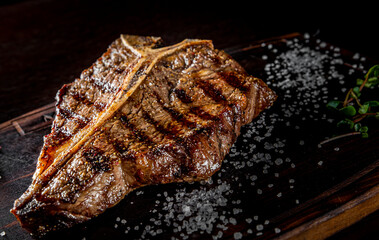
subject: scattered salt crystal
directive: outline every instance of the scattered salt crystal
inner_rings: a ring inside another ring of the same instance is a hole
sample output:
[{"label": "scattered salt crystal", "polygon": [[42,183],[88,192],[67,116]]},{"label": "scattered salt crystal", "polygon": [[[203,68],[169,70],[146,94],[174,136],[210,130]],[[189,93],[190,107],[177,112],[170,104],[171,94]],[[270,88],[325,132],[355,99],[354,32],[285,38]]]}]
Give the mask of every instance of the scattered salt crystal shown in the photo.
[{"label": "scattered salt crystal", "polygon": [[281,165],[283,162],[284,161],[280,158],[277,158],[275,161],[276,166],[277,165]]},{"label": "scattered salt crystal", "polygon": [[256,229],[259,231],[263,230],[264,228],[265,227],[261,224],[257,224],[259,225],[256,225]]},{"label": "scattered salt crystal", "polygon": [[323,161],[319,161],[318,164],[320,166],[324,165],[323,164]]},{"label": "scattered salt crystal", "polygon": [[3,230],[0,234],[0,236],[5,236],[6,234],[5,230],[4,232]]},{"label": "scattered salt crystal", "polygon": [[355,53],[352,58],[355,60],[358,60],[360,58],[360,54],[359,53]]},{"label": "scattered salt crystal", "polygon": [[282,231],[278,228],[275,228],[274,230],[276,234],[277,232],[277,234],[281,232]]},{"label": "scattered salt crystal", "polygon": [[280,191],[277,195],[278,198],[282,197],[282,193]]},{"label": "scattered salt crystal", "polygon": [[334,150],[335,151],[339,151],[340,150],[339,147],[335,147]]},{"label": "scattered salt crystal", "polygon": [[233,209],[233,214],[236,215],[240,213],[241,211],[242,213],[242,209],[234,208]]},{"label": "scattered salt crystal", "polygon": [[234,225],[238,224],[237,223],[236,219],[232,217],[230,219],[229,217],[229,222]]},{"label": "scattered salt crystal", "polygon": [[252,175],[251,177],[250,175],[250,180],[253,181],[257,180],[257,176],[256,175]]},{"label": "scattered salt crystal", "polygon": [[234,239],[241,239],[243,235],[241,235],[243,234],[239,232],[235,232],[233,235]]}]

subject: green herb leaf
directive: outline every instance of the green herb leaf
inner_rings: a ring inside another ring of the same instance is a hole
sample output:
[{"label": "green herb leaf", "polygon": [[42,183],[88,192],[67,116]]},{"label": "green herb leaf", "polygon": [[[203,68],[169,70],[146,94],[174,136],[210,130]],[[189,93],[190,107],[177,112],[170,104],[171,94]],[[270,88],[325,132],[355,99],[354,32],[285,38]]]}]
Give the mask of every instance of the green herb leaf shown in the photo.
[{"label": "green herb leaf", "polygon": [[353,90],[354,94],[358,97],[360,97],[361,93],[358,86],[356,87],[354,87]]},{"label": "green herb leaf", "polygon": [[361,106],[358,111],[360,114],[364,114],[367,113],[368,109],[369,109],[369,105],[364,104],[364,105]]},{"label": "green herb leaf", "polygon": [[341,127],[346,126],[350,128],[351,129],[353,129],[354,125],[354,122],[352,120],[345,118],[347,119],[344,119],[340,121],[337,123],[337,127]]},{"label": "green herb leaf", "polygon": [[368,101],[364,103],[364,105],[368,105],[370,107],[375,107],[379,106],[379,101]]},{"label": "green herb leaf", "polygon": [[372,87],[373,86],[375,86],[379,84],[379,80],[378,77],[373,77],[369,78],[366,84],[368,84]]},{"label": "green herb leaf", "polygon": [[332,109],[337,109],[338,107],[342,102],[342,101],[333,100],[333,101],[328,102],[326,106],[327,108]]},{"label": "green herb leaf", "polygon": [[360,101],[362,87],[371,88],[379,85],[379,65],[373,65],[368,71],[365,75],[364,79],[358,78],[356,81],[356,86],[350,89],[347,93],[343,101],[334,100],[327,103],[326,106],[327,108],[336,110],[340,112],[344,119],[339,121],[337,124],[337,127],[345,127],[349,128],[353,131],[355,131],[354,135],[360,133],[363,139],[368,137],[368,126],[362,126],[361,122],[365,123],[363,120],[369,117],[374,117],[379,120],[379,111],[375,108],[379,107],[379,100],[366,101],[362,104]]},{"label": "green herb leaf", "polygon": [[361,124],[362,123],[355,123],[354,126],[354,130],[358,132],[359,130],[360,132]]},{"label": "green herb leaf", "polygon": [[366,126],[362,126],[359,131],[362,133],[367,133],[368,131],[368,127]]},{"label": "green herb leaf", "polygon": [[349,106],[344,107],[339,110],[341,113],[347,116],[352,116],[356,115],[356,110],[353,106],[349,105]]},{"label": "green herb leaf", "polygon": [[373,76],[374,77],[378,77],[379,75],[379,65],[375,65],[371,67],[367,73],[365,77],[367,78],[367,77],[369,78]]},{"label": "green herb leaf", "polygon": [[359,79],[359,77],[356,81],[356,84],[359,86],[363,84],[364,80],[363,79]]},{"label": "green herb leaf", "polygon": [[377,76],[373,76],[373,77],[368,78],[368,82],[373,83],[373,82],[377,82],[378,81],[378,77]]}]

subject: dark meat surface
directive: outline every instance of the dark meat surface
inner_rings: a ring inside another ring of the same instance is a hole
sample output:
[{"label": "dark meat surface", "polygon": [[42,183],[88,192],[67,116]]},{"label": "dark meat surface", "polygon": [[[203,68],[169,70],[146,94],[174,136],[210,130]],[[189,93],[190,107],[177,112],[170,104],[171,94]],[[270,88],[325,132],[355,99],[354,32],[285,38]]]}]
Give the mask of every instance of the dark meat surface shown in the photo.
[{"label": "dark meat surface", "polygon": [[93,65],[82,72],[81,76],[72,83],[64,85],[57,93],[57,114],[50,134],[46,135],[32,183],[23,195],[15,201],[14,207],[11,211],[17,218],[25,229],[36,235],[42,235],[57,229],[66,228],[93,218],[119,202],[130,192],[146,185],[207,179],[220,169],[222,161],[239,134],[241,126],[250,122],[263,110],[272,105],[276,98],[275,93],[261,80],[247,74],[239,64],[224,52],[213,48],[212,42],[208,40],[187,39],[173,46],[159,47],[162,42],[161,38],[126,35],[121,35]]}]

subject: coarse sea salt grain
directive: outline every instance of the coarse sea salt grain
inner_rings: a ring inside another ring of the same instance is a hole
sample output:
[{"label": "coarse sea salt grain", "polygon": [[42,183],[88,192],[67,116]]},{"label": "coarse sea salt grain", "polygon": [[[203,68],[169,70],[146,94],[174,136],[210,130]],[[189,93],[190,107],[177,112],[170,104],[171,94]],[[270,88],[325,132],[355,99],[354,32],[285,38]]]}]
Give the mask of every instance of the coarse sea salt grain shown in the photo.
[{"label": "coarse sea salt grain", "polygon": [[241,239],[243,236],[241,232],[235,232],[233,235],[234,239]]}]

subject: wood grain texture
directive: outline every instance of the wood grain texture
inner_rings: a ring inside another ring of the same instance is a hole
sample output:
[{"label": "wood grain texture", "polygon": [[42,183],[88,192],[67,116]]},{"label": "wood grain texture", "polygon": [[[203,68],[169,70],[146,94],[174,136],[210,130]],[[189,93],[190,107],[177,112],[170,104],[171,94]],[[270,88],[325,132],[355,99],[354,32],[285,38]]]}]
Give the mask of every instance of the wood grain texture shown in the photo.
[{"label": "wood grain texture", "polygon": [[[376,185],[359,196],[345,203],[341,206],[333,210],[318,218],[304,224],[277,238],[277,240],[298,239],[324,239],[331,236],[341,230],[346,228],[379,209],[379,186]],[[372,167],[375,167],[373,176],[366,178],[374,184],[378,182],[378,178],[379,170],[378,171],[379,162],[375,162],[374,166],[369,166],[368,170],[372,170]],[[334,201],[345,202],[346,200],[340,200],[344,197],[341,193],[338,197],[333,198],[329,201]],[[349,198],[350,193],[344,193],[345,197]],[[362,172],[354,177],[362,177]],[[360,187],[359,184],[355,183],[356,187]]]}]

